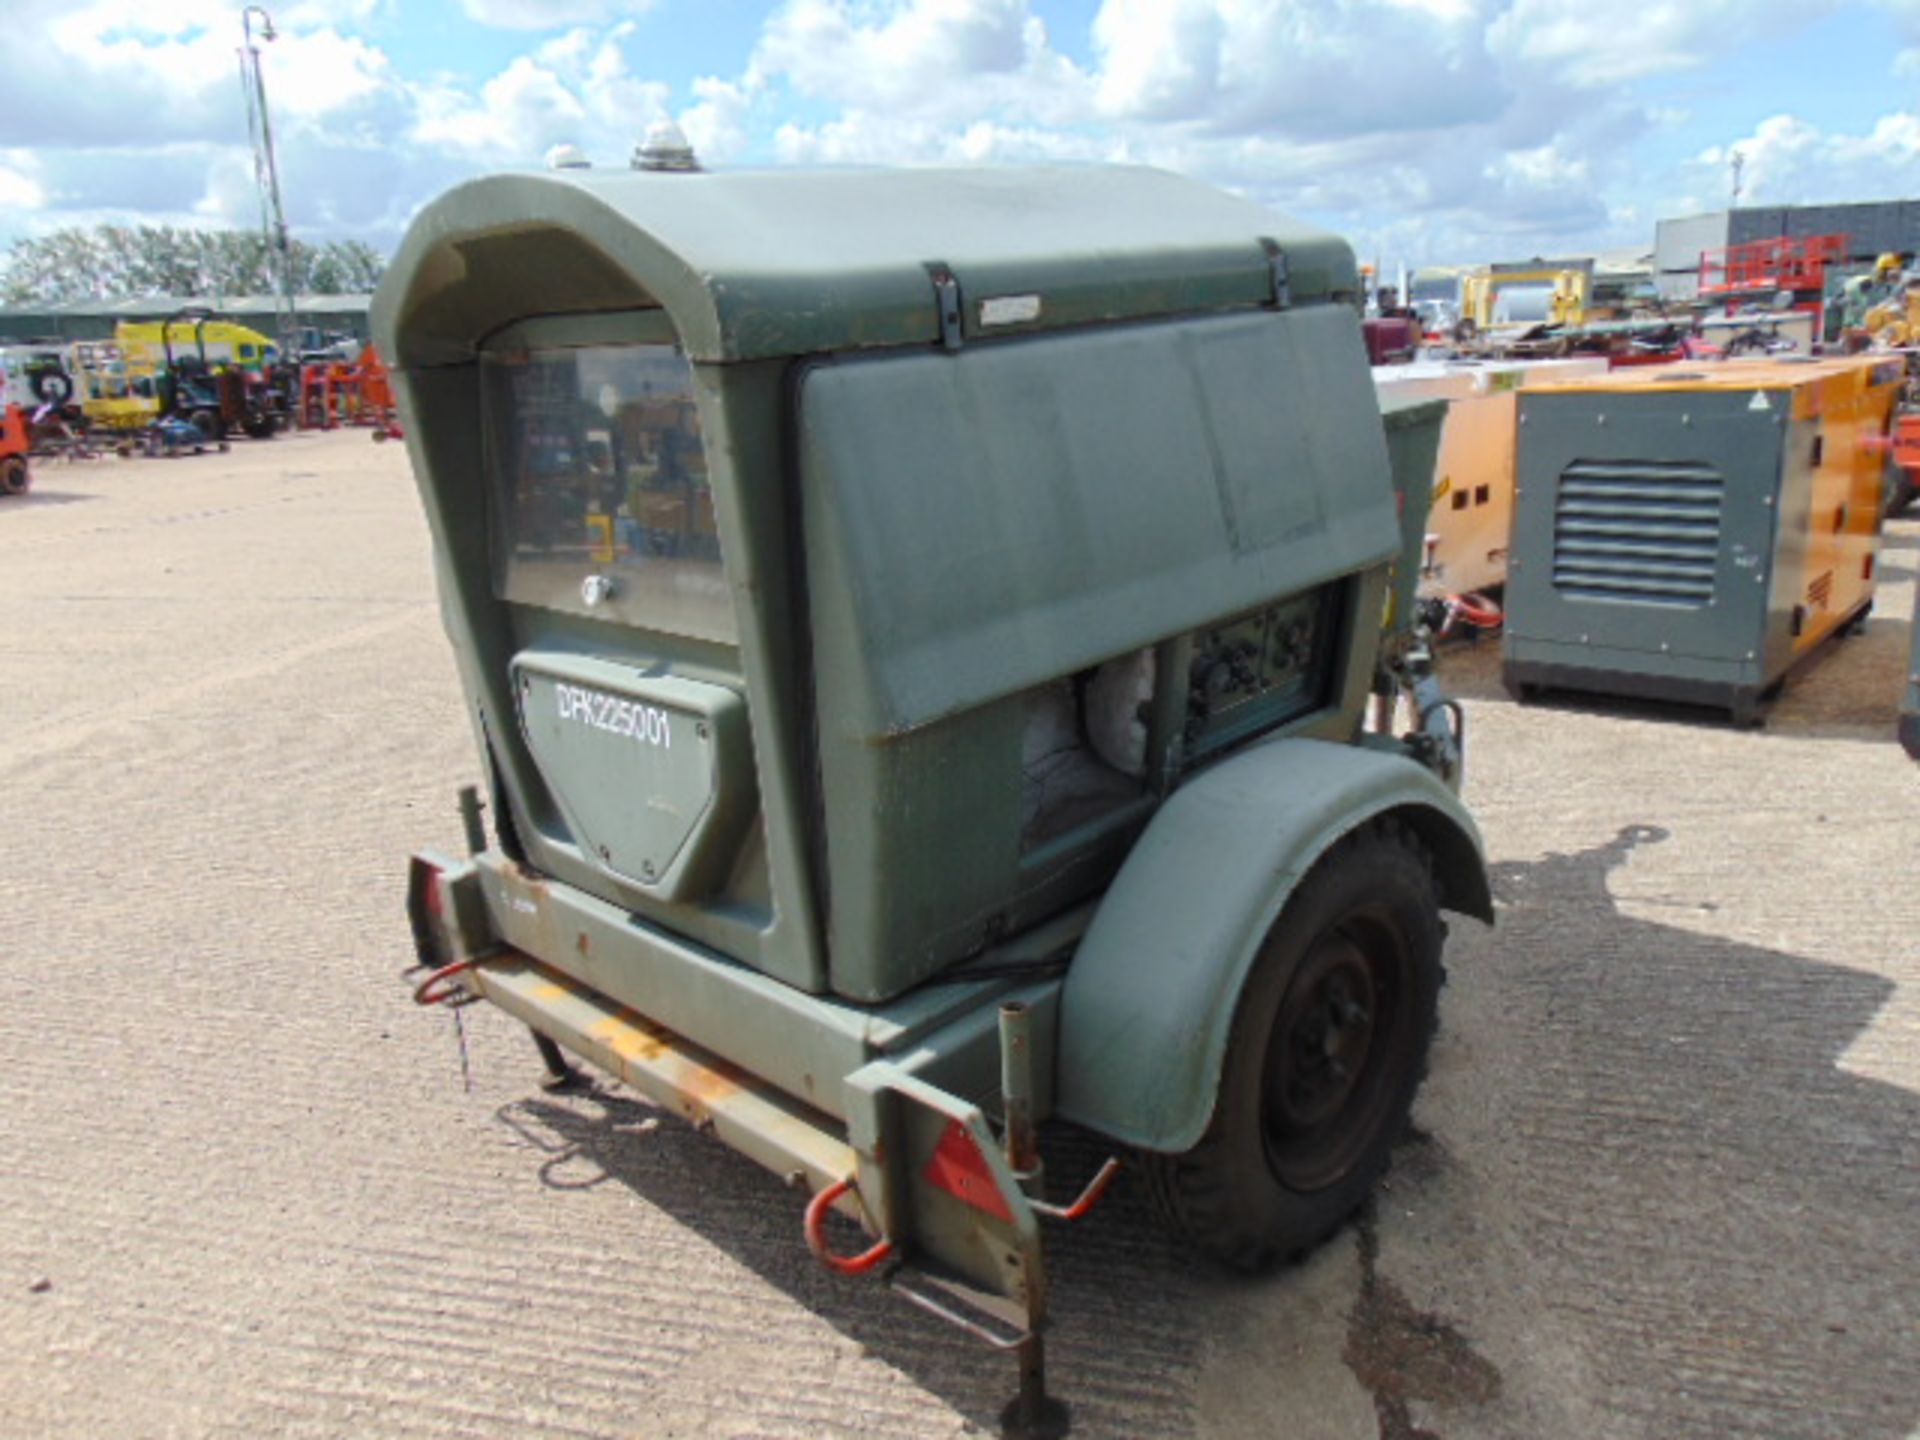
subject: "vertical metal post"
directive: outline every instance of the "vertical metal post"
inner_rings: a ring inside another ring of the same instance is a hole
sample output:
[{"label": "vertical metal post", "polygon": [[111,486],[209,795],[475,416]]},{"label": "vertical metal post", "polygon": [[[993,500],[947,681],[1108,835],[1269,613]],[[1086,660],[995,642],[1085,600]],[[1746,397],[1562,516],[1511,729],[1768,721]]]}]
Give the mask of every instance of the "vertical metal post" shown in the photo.
[{"label": "vertical metal post", "polygon": [[1156,793],[1167,794],[1172,788],[1182,756],[1182,734],[1188,710],[1193,642],[1191,635],[1184,635],[1156,646],[1154,690],[1149,704],[1147,754],[1150,781]]},{"label": "vertical metal post", "polygon": [[1001,1413],[1002,1433],[1011,1440],[1059,1440],[1070,1432],[1071,1424],[1069,1406],[1046,1393],[1044,1339],[1039,1333],[1031,1333],[1021,1342],[1015,1352],[1019,1372],[1017,1393]]},{"label": "vertical metal post", "polygon": [[540,1082],[541,1088],[549,1092],[564,1092],[584,1087],[585,1077],[569,1063],[560,1047],[547,1035],[529,1026],[529,1032],[543,1063],[545,1073]]},{"label": "vertical metal post", "polygon": [[1042,1175],[1034,1126],[1031,1033],[1031,1015],[1025,1002],[1007,1001],[999,1007],[1004,1143],[1008,1165],[1024,1190],[1034,1191]]},{"label": "vertical metal post", "polygon": [[242,79],[247,101],[250,138],[253,142],[256,179],[261,195],[263,228],[270,248],[277,255],[277,315],[281,365],[293,366],[297,360],[297,310],[290,239],[281,198],[277,164],[259,51],[253,43],[253,19],[257,14],[262,22],[261,38],[271,42],[276,36],[270,15],[259,5],[248,5],[243,11]]},{"label": "vertical metal post", "polygon": [[476,786],[462,786],[458,793],[458,803],[469,853],[477,855],[485,851],[487,844],[485,831],[481,816],[484,806],[478,796]]},{"label": "vertical metal post", "polygon": [[1399,686],[1394,677],[1383,675],[1384,686],[1373,694],[1371,705],[1372,709],[1370,728],[1372,732],[1384,735],[1392,735],[1398,716],[1400,695]]}]

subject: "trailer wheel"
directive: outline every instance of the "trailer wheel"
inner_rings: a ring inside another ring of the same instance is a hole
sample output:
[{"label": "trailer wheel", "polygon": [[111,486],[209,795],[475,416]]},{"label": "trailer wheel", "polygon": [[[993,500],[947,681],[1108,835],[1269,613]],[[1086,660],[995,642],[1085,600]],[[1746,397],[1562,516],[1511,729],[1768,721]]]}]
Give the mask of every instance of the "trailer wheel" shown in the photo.
[{"label": "trailer wheel", "polygon": [[25,494],[30,486],[30,474],[26,460],[17,454],[0,459],[0,495],[15,496]]},{"label": "trailer wheel", "polygon": [[1193,1245],[1235,1269],[1254,1273],[1301,1255],[1333,1232],[1367,1196],[1389,1161],[1422,1077],[1436,1020],[1443,934],[1430,856],[1409,831],[1394,822],[1375,822],[1340,841],[1313,869],[1288,902],[1257,957],[1233,1019],[1214,1116],[1202,1141],[1185,1154],[1142,1156],[1150,1192],[1163,1219]]}]

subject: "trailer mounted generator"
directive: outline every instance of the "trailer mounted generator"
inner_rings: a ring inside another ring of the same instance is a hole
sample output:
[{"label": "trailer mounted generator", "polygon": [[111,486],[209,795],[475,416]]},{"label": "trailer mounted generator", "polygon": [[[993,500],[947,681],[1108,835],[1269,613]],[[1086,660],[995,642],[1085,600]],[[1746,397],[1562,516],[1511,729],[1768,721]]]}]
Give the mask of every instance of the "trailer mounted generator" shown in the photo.
[{"label": "trailer mounted generator", "polygon": [[[1461,729],[1411,622],[1419,529],[1439,436],[1439,405],[1379,406],[1367,373],[1347,244],[1179,176],[1130,167],[712,175],[680,169],[493,176],[457,187],[418,215],[373,307],[426,516],[481,783],[463,794],[468,855],[415,854],[407,892],[423,1003],[483,1000],[531,1027],[554,1085],[584,1060],[741,1150],[787,1182],[798,1237],[836,1273],[868,1274],[1018,1359],[1012,1432],[1061,1433],[1042,1380],[1047,1287],[1040,1228],[1083,1217],[1123,1163],[1185,1241],[1241,1270],[1268,1267],[1331,1234],[1369,1193],[1407,1117],[1436,1019],[1444,908],[1492,921],[1491,887],[1461,785]],[[1058,1117],[1102,1138],[1116,1157],[1066,1185],[1046,1171],[1038,1125]],[[1365,722],[1382,708],[1412,717],[1408,734]]]},{"label": "trailer mounted generator", "polygon": [[1705,705],[1727,710],[1737,724],[1757,724],[1789,672],[1826,640],[1863,618],[1871,605],[1880,535],[1882,475],[1900,372],[1898,359],[1743,361],[1539,383],[1521,393],[1516,468],[1518,482],[1507,603],[1505,685],[1519,699],[1558,689]]}]

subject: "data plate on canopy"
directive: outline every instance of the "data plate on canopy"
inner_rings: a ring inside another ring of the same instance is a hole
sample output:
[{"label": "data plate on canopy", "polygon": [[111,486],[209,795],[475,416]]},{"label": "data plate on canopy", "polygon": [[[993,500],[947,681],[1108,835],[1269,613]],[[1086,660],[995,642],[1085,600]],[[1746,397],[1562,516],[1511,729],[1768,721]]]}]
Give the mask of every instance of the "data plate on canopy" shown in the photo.
[{"label": "data plate on canopy", "polygon": [[744,731],[744,706],[735,691],[677,677],[648,677],[620,664],[579,656],[521,655],[512,667],[523,733],[542,774],[582,848],[613,876],[658,892],[684,892],[702,839],[731,808],[739,783],[726,759],[732,740]]}]

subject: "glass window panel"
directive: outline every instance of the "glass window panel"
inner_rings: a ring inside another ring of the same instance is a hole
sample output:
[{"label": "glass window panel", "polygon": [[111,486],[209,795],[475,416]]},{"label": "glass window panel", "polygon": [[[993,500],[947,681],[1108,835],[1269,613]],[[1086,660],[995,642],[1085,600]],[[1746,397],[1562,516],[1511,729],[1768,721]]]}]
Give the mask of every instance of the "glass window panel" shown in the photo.
[{"label": "glass window panel", "polygon": [[[692,367],[676,347],[660,343],[538,349],[486,357],[485,370],[500,593],[512,600],[730,644],[736,639],[732,606],[722,562],[705,451],[692,392]],[[585,597],[592,587],[603,595],[596,604]]]}]

